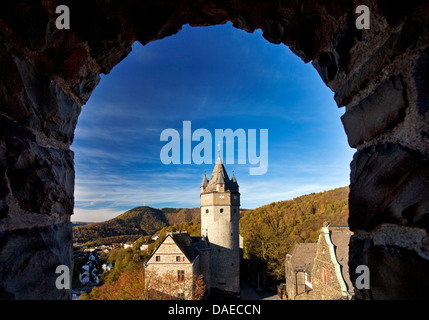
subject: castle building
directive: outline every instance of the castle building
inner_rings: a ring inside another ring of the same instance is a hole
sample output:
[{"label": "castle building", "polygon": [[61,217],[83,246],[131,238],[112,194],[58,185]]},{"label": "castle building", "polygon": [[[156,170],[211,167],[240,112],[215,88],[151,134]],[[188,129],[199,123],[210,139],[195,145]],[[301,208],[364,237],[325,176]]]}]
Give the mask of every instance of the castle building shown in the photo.
[{"label": "castle building", "polygon": [[191,279],[203,274],[207,293],[213,297],[223,298],[236,296],[240,294],[240,259],[239,236],[240,199],[239,186],[234,174],[230,180],[221,159],[219,154],[213,172],[209,181],[205,173],[200,189],[201,225],[201,237],[191,237],[185,232],[167,234],[166,238],[154,251],[144,266],[146,278],[155,273],[172,275],[184,283],[182,291],[175,289],[174,293],[170,290],[169,294],[187,299],[192,299],[191,286],[185,285],[184,279]]}]

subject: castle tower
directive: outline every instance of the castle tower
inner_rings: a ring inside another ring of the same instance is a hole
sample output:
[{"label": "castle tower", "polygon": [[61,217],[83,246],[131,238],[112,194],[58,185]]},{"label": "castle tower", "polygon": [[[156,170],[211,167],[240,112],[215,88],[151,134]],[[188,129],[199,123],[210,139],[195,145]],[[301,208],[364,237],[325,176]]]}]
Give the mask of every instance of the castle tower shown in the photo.
[{"label": "castle tower", "polygon": [[238,295],[240,291],[239,268],[240,261],[239,238],[240,194],[239,187],[234,174],[230,180],[221,160],[219,154],[212,175],[208,181],[205,173],[200,189],[201,221],[201,236],[206,238],[210,244],[211,252],[211,256],[210,260],[211,270],[210,286],[212,290]]}]

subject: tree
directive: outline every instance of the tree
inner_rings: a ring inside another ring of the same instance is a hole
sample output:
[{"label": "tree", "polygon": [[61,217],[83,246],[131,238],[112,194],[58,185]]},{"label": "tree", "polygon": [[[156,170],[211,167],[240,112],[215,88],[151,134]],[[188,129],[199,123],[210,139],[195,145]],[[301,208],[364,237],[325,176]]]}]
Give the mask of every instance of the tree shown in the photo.
[{"label": "tree", "polygon": [[203,275],[199,275],[199,276],[187,274],[184,278],[179,281],[176,274],[173,272],[168,272],[160,273],[154,270],[149,270],[146,275],[145,290],[145,300],[175,300],[179,299],[192,300],[201,300],[205,296],[206,290],[206,286],[204,280]]}]

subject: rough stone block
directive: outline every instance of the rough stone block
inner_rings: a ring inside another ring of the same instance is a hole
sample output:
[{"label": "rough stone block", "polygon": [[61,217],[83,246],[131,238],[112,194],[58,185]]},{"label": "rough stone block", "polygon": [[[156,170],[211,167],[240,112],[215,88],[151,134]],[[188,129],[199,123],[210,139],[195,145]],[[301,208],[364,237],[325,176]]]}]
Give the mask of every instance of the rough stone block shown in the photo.
[{"label": "rough stone block", "polygon": [[429,163],[422,159],[421,155],[414,151],[403,147],[398,144],[384,144],[363,149],[356,153],[351,164],[351,179],[349,199],[349,225],[352,230],[359,229],[370,230],[380,223],[387,222],[429,228],[428,217],[429,189],[428,185],[429,173]]},{"label": "rough stone block", "polygon": [[349,104],[352,101],[353,97],[366,88],[376,76],[398,56],[407,50],[410,45],[416,41],[421,30],[418,29],[415,24],[410,21],[403,26],[398,33],[392,33],[385,43],[381,45],[365,63],[350,72],[352,73],[348,80],[343,83],[341,88],[338,88],[335,92],[334,98],[339,108]]},{"label": "rough stone block", "polygon": [[38,227],[30,229],[21,229],[12,231],[0,232],[0,299],[16,299],[20,300],[37,299],[47,300],[58,299],[71,299],[71,290],[63,289],[59,290],[56,286],[56,279],[61,274],[56,274],[56,268],[60,265],[66,265],[72,271],[72,223],[63,223],[44,227]]},{"label": "rough stone block", "polygon": [[[36,138],[32,132],[26,128],[7,118],[0,115],[0,194],[2,198],[0,205],[0,218],[6,216],[9,211],[9,207],[12,201],[15,209],[10,214],[17,214],[17,209],[29,213],[60,216],[69,216],[73,213],[74,195],[74,155],[72,151],[68,150],[55,149],[41,146],[37,143]],[[17,228],[23,228],[29,226],[23,225]]]},{"label": "rough stone block", "polygon": [[353,148],[364,142],[368,141],[380,134],[392,129],[403,120],[407,103],[404,88],[400,76],[395,76],[381,83],[371,95],[349,110],[340,118],[342,122],[348,138],[349,145]]},{"label": "rough stone block", "polygon": [[358,237],[352,236],[350,241],[349,266],[351,281],[356,284],[357,277],[361,274],[355,272],[358,265],[366,265],[369,269],[369,289],[360,289],[355,288],[355,294],[357,299],[365,299],[386,300],[388,299],[401,300],[429,299],[429,294],[426,288],[429,286],[429,261],[422,258],[412,251],[395,246],[375,246],[370,238],[360,239]]}]

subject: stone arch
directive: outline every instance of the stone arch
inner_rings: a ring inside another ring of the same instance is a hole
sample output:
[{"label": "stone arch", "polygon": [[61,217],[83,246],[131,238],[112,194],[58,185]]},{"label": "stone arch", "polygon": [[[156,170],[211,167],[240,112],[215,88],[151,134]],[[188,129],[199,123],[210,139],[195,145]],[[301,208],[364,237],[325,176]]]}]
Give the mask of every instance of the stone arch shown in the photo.
[{"label": "stone arch", "polygon": [[[60,2],[71,9],[71,29],[58,31],[55,25],[57,1],[24,0],[16,7],[7,2],[0,3],[0,60],[3,68],[0,79],[0,299],[70,299],[70,290],[58,290],[55,286],[55,270],[58,265],[72,266],[70,215],[73,211],[74,173],[73,154],[70,147],[81,106],[86,103],[97,84],[101,73],[106,74],[130,52],[132,43],[138,41],[144,44],[177,33],[182,25],[201,26],[221,24],[231,21],[234,27],[250,32],[259,28],[269,42],[286,45],[305,62],[311,61],[328,87],[334,92],[338,106],[347,108],[342,120],[351,147],[358,149],[351,164],[349,205],[350,211],[349,224],[354,233],[350,243],[349,267],[353,282],[356,276],[353,271],[360,264],[367,265],[371,271],[371,289],[355,290],[357,298],[366,299],[427,297],[426,289],[429,283],[429,199],[428,143],[429,139],[429,79],[428,2],[421,0],[393,3],[387,0],[366,0],[359,3],[351,0],[249,1],[164,1],[143,0],[110,1],[66,0]],[[368,5],[371,13],[370,30],[357,30],[355,8],[361,4]]]}]

